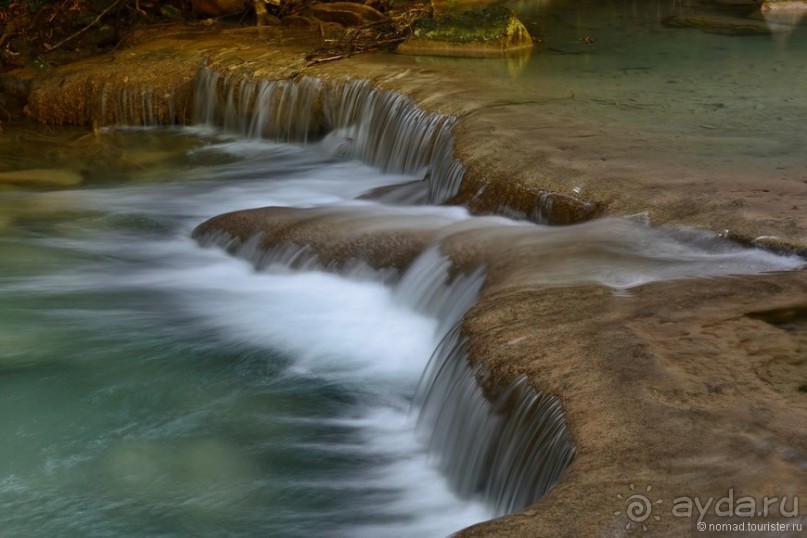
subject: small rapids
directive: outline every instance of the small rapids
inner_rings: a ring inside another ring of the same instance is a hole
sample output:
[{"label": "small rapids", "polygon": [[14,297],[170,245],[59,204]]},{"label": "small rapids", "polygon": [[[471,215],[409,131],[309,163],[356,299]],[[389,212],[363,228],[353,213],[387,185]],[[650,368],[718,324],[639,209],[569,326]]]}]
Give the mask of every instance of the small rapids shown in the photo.
[{"label": "small rapids", "polygon": [[[189,238],[193,226],[220,211],[256,205],[344,205],[366,190],[412,180],[412,176],[386,174],[354,161],[334,160],[326,151],[186,131],[133,131],[128,136],[195,140],[180,166],[149,169],[77,190],[4,192],[1,213],[13,219],[0,235],[0,399],[5,435],[0,447],[0,506],[4,531],[11,536],[178,536],[219,534],[247,536],[442,536],[493,514],[483,503],[459,500],[437,468],[430,465],[426,446],[413,435],[412,394],[437,342],[438,319],[414,308],[377,278],[344,277],[321,271],[294,271],[280,263],[268,264],[260,272],[216,249],[201,249]],[[468,218],[462,211],[451,210],[448,219]]]},{"label": "small rapids", "polygon": [[[567,228],[539,226],[498,217],[471,217],[463,208],[435,206],[455,193],[464,172],[452,155],[451,118],[426,114],[405,98],[359,82],[263,82],[232,80],[208,70],[199,76],[196,100],[197,127],[130,130],[114,134],[121,139],[143,139],[161,148],[144,167],[76,170],[85,181],[79,189],[8,189],[0,200],[0,415],[7,432],[0,447],[0,505],[4,531],[13,536],[180,536],[210,534],[246,536],[443,536],[478,521],[519,510],[536,501],[559,481],[576,451],[555,396],[539,394],[521,377],[509,385],[479,387],[487,372],[469,368],[461,318],[491,281],[553,287],[595,282],[619,291],[654,280],[792,270],[804,261],[739,247],[695,231],[655,229],[628,219],[609,219]],[[135,122],[138,107],[122,107],[120,122],[148,123],[148,115]],[[247,208],[268,208],[220,219],[215,215]]]}]

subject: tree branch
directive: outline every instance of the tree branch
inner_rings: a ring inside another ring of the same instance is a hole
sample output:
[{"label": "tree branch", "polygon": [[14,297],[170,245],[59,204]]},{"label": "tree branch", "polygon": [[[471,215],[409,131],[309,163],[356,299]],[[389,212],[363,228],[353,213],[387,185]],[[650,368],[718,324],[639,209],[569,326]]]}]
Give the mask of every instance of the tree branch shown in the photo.
[{"label": "tree branch", "polygon": [[52,46],[45,44],[45,48],[49,52],[59,47],[78,36],[96,24],[108,13],[114,8],[126,0],[117,0],[102,12],[89,24],[83,28],[54,45]]}]

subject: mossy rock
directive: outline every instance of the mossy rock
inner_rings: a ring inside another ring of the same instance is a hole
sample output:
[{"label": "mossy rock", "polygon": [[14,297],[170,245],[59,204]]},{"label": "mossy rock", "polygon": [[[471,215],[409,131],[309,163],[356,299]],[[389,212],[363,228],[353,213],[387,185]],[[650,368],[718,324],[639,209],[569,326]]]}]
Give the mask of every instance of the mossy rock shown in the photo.
[{"label": "mossy rock", "polygon": [[412,54],[463,56],[498,55],[509,52],[528,49],[533,46],[533,40],[522,23],[510,9],[502,6],[495,6],[476,11],[468,11],[458,14],[450,14],[431,19],[422,19],[416,23],[413,36],[398,48],[398,52]]}]

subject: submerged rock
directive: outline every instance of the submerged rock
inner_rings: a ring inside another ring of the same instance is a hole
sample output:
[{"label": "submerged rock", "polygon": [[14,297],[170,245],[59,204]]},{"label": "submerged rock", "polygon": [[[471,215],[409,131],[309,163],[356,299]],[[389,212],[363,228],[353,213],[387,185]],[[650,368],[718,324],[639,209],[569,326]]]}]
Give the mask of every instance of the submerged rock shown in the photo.
[{"label": "submerged rock", "polygon": [[182,11],[180,9],[169,4],[166,4],[161,6],[159,11],[162,16],[168,20],[181,20],[183,17]]},{"label": "submerged rock", "polygon": [[397,50],[401,53],[452,56],[475,56],[498,55],[509,52],[530,49],[533,45],[533,41],[526,28],[510,9],[500,6],[496,6],[477,11],[469,11],[456,15],[447,15],[432,19],[422,19],[416,23],[413,37],[401,44]]},{"label": "submerged rock", "polygon": [[763,20],[756,20],[745,18],[706,14],[699,15],[674,16],[663,21],[666,26],[678,28],[696,28],[708,33],[713,33],[738,36],[759,35],[767,35],[791,30],[787,26],[767,22]]}]

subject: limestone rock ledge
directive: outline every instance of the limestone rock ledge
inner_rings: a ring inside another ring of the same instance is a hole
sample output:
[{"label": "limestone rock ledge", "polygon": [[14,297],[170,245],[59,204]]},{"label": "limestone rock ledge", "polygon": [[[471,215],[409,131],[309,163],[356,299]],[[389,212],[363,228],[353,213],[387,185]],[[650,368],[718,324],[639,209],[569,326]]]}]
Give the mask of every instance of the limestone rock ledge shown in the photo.
[{"label": "limestone rock ledge", "polygon": [[[807,360],[807,273],[801,271],[749,277],[675,281],[651,284],[634,289],[629,297],[620,297],[596,286],[543,290],[518,287],[484,295],[466,317],[465,328],[470,337],[471,361],[484,361],[498,379],[525,371],[538,390],[560,394],[579,453],[564,479],[540,502],[521,513],[473,526],[457,535],[462,537],[501,536],[693,536],[691,519],[672,514],[672,502],[679,497],[724,498],[733,487],[735,497],[750,496],[761,504],[763,497],[789,497],[802,495],[807,474],[807,433],[802,425],[807,418]],[[626,517],[626,498],[635,493],[646,495],[653,504],[646,531]]]},{"label": "limestone rock ledge", "polygon": [[[789,498],[801,494],[807,475],[807,399],[807,270],[751,276],[677,280],[647,284],[618,295],[603,286],[581,283],[560,287],[532,282],[529,272],[552,273],[544,264],[564,259],[580,246],[568,240],[528,249],[509,226],[503,229],[509,236],[479,234],[461,223],[451,232],[435,228],[446,224],[440,219],[390,219],[389,214],[354,214],[331,208],[300,209],[264,208],[216,216],[198,227],[194,235],[205,244],[216,243],[216,233],[225,234],[235,251],[257,236],[259,251],[291,243],[308,247],[324,267],[344,267],[352,258],[376,267],[405,268],[438,234],[454,268],[466,273],[482,263],[488,275],[479,300],[464,317],[462,330],[469,340],[469,360],[505,384],[525,374],[538,392],[561,396],[569,430],[578,448],[576,458],[556,487],[537,503],[523,511],[459,531],[458,536],[524,537],[633,536],[689,536],[691,520],[671,513],[674,499],[698,496],[701,501],[726,497],[733,488],[734,496]],[[635,492],[652,496],[654,517],[645,526],[626,529],[625,499]],[[368,225],[368,217],[384,221],[384,230]]]}]

